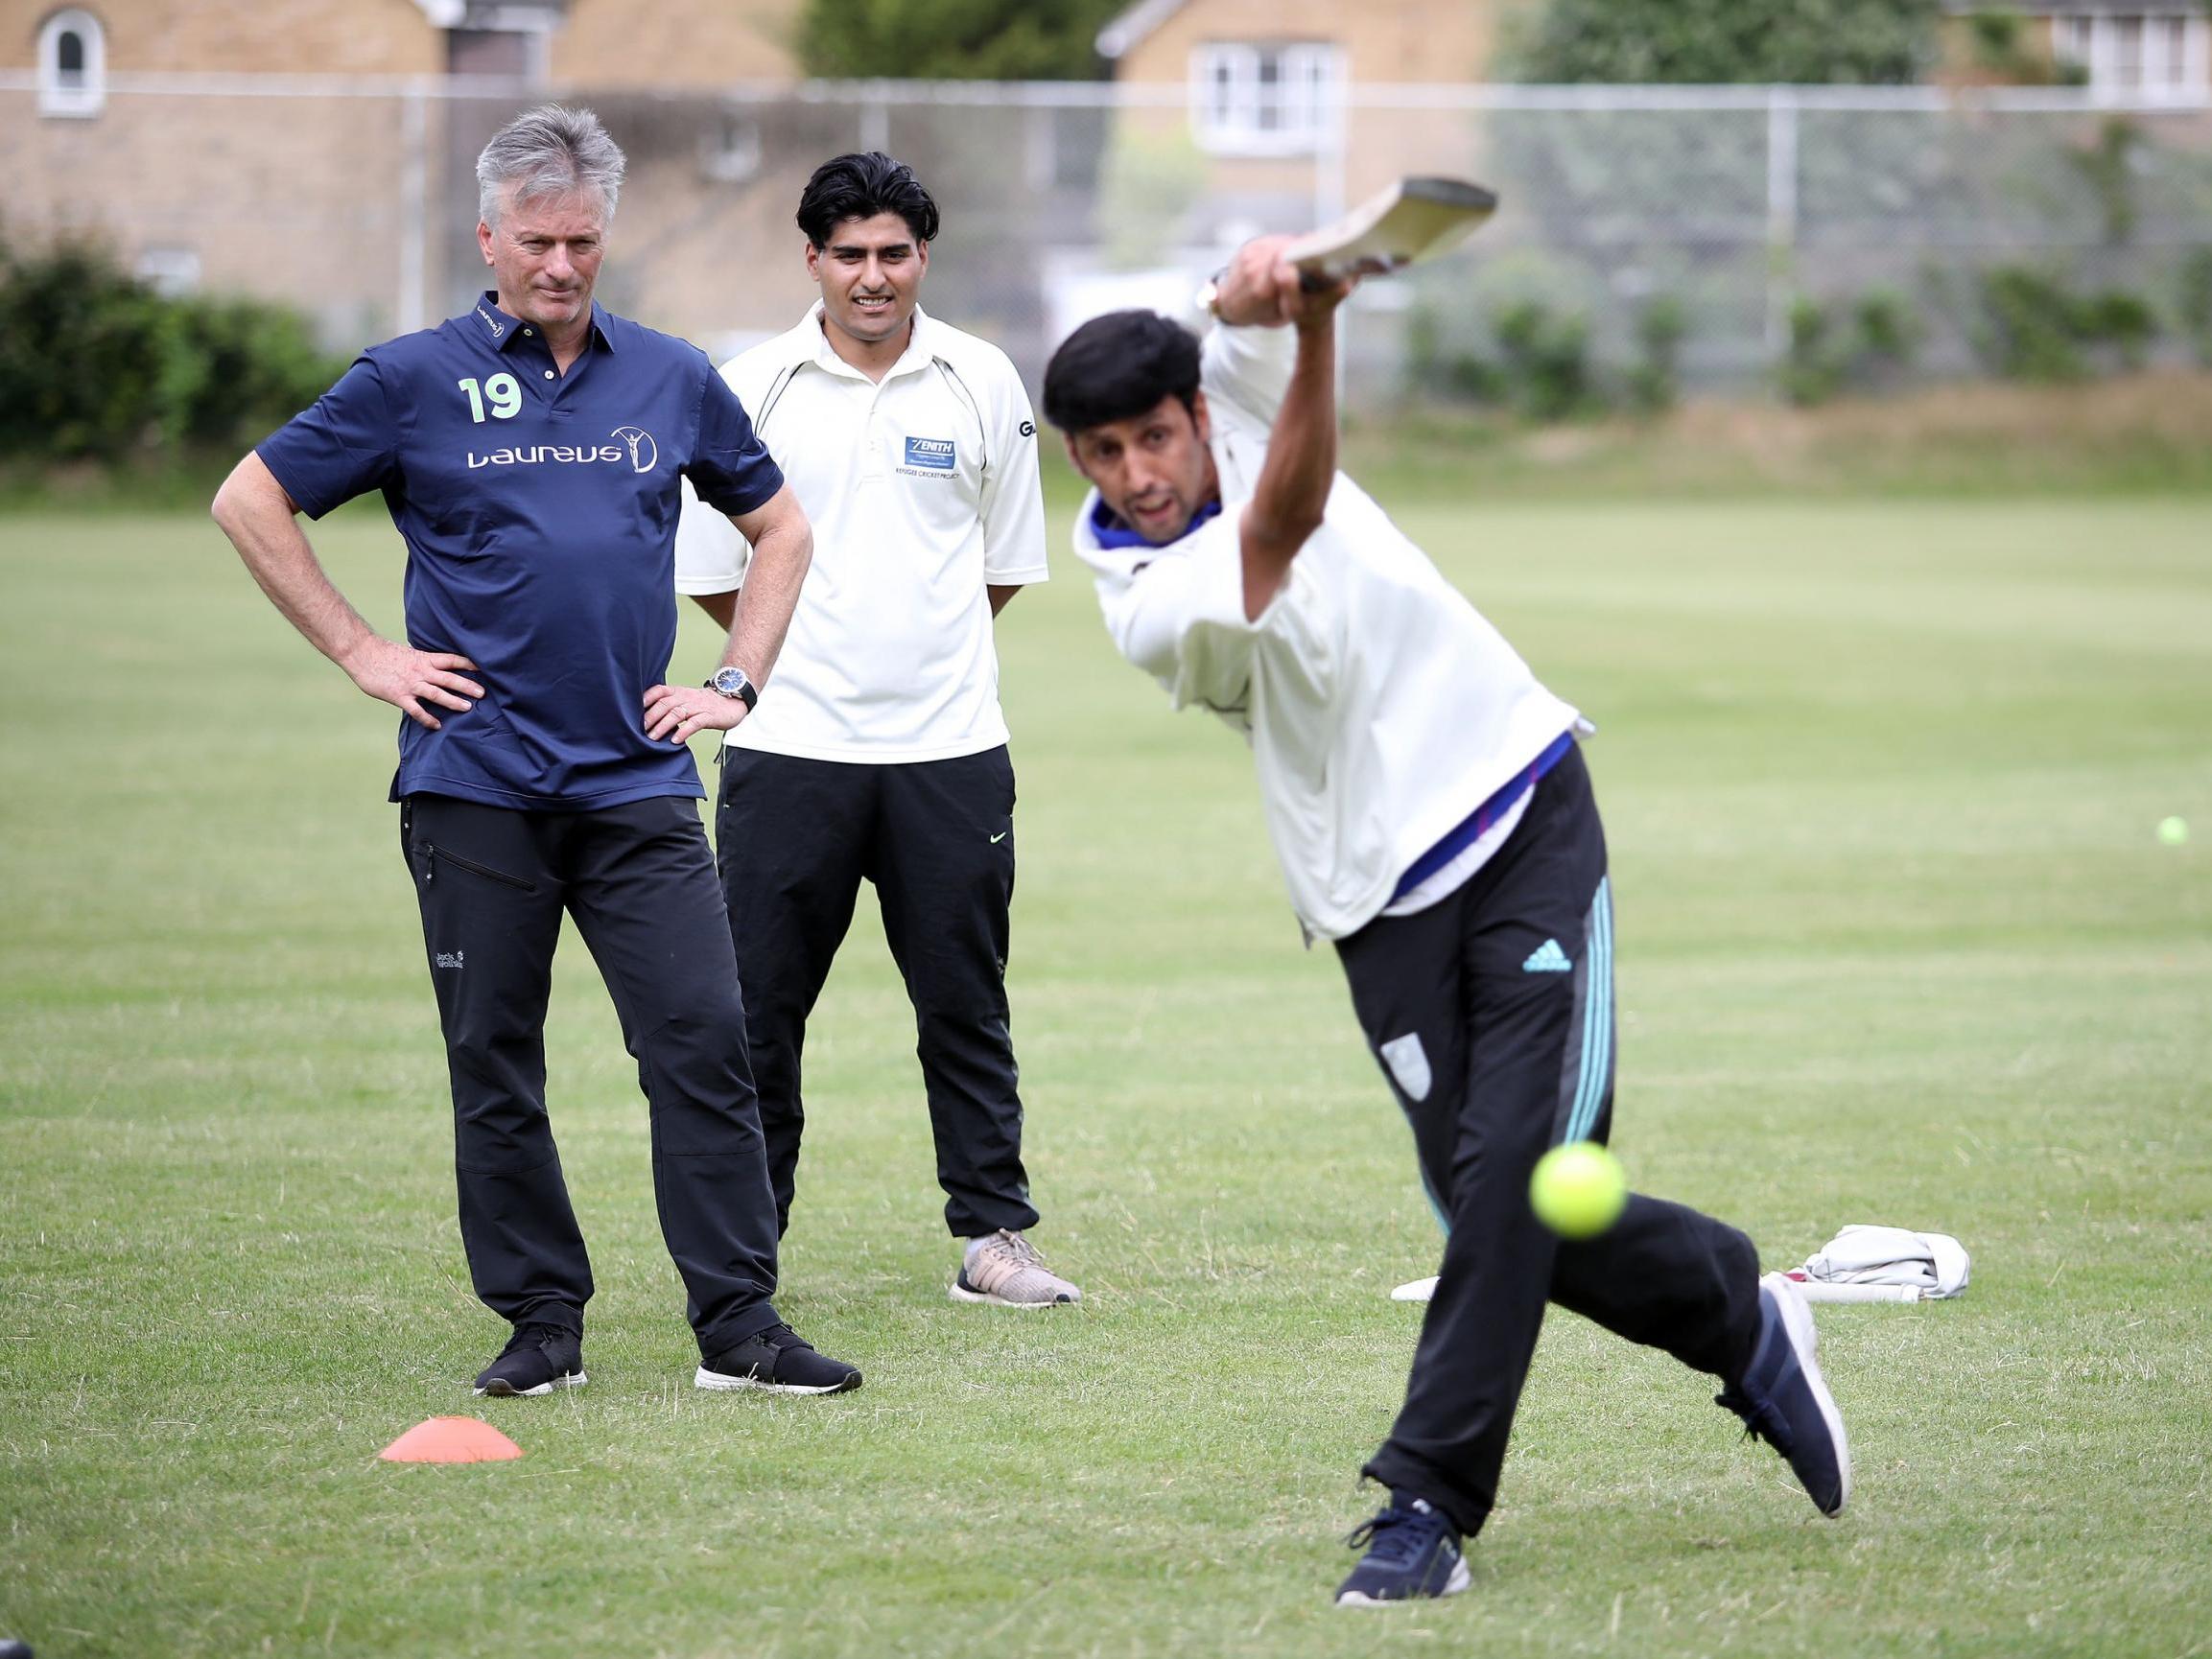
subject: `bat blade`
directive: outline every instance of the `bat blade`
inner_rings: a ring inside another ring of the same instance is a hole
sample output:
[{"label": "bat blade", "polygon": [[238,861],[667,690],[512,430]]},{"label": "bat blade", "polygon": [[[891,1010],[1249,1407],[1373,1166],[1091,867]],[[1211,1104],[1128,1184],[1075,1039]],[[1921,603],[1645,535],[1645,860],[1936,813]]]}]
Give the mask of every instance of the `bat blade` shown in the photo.
[{"label": "bat blade", "polygon": [[1341,220],[1296,240],[1285,250],[1285,257],[1302,270],[1308,286],[1319,286],[1354,274],[1381,274],[1444,254],[1470,238],[1495,211],[1499,200],[1494,192],[1467,181],[1438,176],[1409,176],[1374,197]]}]

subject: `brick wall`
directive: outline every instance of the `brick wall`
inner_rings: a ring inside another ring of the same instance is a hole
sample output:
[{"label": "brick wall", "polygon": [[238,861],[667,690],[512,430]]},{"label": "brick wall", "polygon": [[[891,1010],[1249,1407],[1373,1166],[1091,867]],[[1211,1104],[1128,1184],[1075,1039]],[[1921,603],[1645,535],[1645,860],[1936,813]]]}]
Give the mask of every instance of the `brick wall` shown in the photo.
[{"label": "brick wall", "polygon": [[[109,71],[366,74],[435,74],[444,70],[444,39],[411,0],[90,0],[76,7],[91,12],[103,27]],[[56,0],[0,0],[0,67],[34,67],[38,28],[61,5]]]},{"label": "brick wall", "polygon": [[700,88],[746,81],[794,80],[800,72],[790,43],[803,0],[671,0],[646,6],[632,0],[572,0],[568,20],[551,43],[553,80],[613,87],[671,86]]},{"label": "brick wall", "polygon": [[12,237],[71,230],[97,232],[129,264],[152,249],[179,249],[198,256],[203,292],[256,294],[291,303],[312,315],[328,343],[344,346],[389,334],[394,315],[402,242],[397,156],[401,150],[400,110],[396,100],[211,99],[113,96],[96,120],[55,120],[38,117],[34,93],[0,93],[0,176],[8,177],[7,217]]},{"label": "brick wall", "polygon": [[[76,0],[104,26],[109,70],[360,75],[442,74],[446,67],[445,39],[412,0]],[[571,0],[566,20],[550,40],[553,80],[603,86],[702,86],[752,80],[787,80],[798,74],[789,41],[802,0]],[[45,19],[72,0],[0,0],[0,68],[34,67],[37,34]]]}]

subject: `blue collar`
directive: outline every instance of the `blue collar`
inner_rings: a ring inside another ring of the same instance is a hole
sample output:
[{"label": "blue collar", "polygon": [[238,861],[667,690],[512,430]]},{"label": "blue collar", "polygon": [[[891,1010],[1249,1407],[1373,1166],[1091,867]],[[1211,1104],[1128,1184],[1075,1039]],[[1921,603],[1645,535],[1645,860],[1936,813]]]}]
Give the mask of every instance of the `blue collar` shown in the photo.
[{"label": "blue collar", "polygon": [[[504,353],[523,335],[524,324],[498,305],[496,292],[486,291],[481,293],[473,312],[498,350]],[[613,319],[595,297],[591,303],[591,325],[588,338],[595,346],[611,351],[614,347],[613,331],[608,325]]]},{"label": "blue collar", "polygon": [[[1101,498],[1094,505],[1091,517],[1091,525],[1097,546],[1103,549],[1157,547],[1113,513]],[[1198,509],[1177,540],[1187,537],[1221,512],[1221,502],[1216,499]]]}]

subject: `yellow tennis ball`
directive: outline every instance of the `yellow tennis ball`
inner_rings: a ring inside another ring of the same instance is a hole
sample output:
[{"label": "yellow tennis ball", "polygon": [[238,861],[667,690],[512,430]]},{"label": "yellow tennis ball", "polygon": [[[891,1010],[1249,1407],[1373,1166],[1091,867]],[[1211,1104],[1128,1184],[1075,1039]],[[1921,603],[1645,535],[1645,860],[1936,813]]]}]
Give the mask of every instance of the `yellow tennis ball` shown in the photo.
[{"label": "yellow tennis ball", "polygon": [[2189,832],[2188,826],[2185,820],[2178,816],[2169,816],[2161,821],[2157,828],[2157,836],[2162,845],[2178,846],[2187,843]]},{"label": "yellow tennis ball", "polygon": [[1621,1163],[1606,1148],[1588,1140],[1559,1146],[1546,1153],[1536,1165],[1530,1183],[1530,1203],[1541,1222],[1559,1236],[1571,1240],[1589,1239],[1607,1230],[1617,1220],[1625,1204],[1628,1188]]}]

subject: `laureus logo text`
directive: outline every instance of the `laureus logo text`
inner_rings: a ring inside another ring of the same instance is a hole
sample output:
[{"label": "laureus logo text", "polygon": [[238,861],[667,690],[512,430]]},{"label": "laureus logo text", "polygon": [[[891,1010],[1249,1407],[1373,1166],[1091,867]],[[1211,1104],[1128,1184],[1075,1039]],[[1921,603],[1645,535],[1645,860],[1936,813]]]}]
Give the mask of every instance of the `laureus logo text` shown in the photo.
[{"label": "laureus logo text", "polygon": [[468,451],[467,463],[470,470],[498,466],[576,465],[628,464],[636,474],[649,473],[657,464],[657,446],[650,433],[635,426],[623,426],[609,434],[621,442],[589,446],[547,444],[494,448],[487,452]]}]

